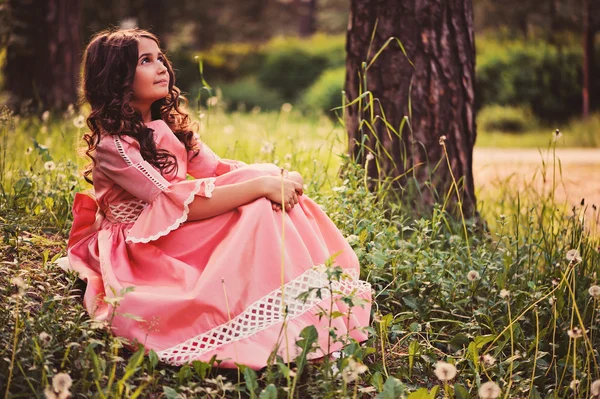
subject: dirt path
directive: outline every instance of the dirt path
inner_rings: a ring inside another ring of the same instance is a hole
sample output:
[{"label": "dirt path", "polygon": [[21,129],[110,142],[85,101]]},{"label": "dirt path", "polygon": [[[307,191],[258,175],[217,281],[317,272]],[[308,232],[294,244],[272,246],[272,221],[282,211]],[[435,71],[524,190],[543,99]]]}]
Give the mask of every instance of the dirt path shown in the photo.
[{"label": "dirt path", "polygon": [[[550,189],[552,185],[553,155],[551,151],[548,155],[546,150],[539,151],[535,149],[513,149],[475,148],[474,155],[474,177],[477,191],[485,192],[486,188],[492,189],[499,180],[505,180],[512,176],[512,181],[520,188],[535,180],[536,187]],[[579,205],[583,197],[590,208],[593,203],[600,208],[600,149],[561,149],[556,149],[557,179],[560,179],[559,162],[562,168],[562,183],[558,184],[555,194],[558,201],[566,200],[573,205]],[[542,177],[543,163],[546,162],[547,180],[545,184]],[[587,215],[588,219],[592,214],[590,209]]]}]

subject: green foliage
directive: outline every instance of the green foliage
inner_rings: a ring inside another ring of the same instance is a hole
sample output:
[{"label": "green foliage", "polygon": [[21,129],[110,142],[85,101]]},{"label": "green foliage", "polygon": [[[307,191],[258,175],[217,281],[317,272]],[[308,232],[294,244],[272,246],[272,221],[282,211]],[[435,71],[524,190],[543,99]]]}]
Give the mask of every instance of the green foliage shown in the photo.
[{"label": "green foliage", "polygon": [[332,109],[342,105],[342,91],[344,86],[345,72],[345,67],[338,67],[340,68],[329,69],[322,73],[315,83],[304,92],[301,102],[303,109],[314,109],[322,111],[333,116]]},{"label": "green foliage", "polygon": [[489,105],[480,110],[477,116],[477,123],[478,129],[488,132],[496,131],[514,133],[522,133],[537,127],[536,121],[530,110],[523,107],[517,107],[494,105]]},{"label": "green foliage", "polygon": [[326,66],[327,60],[323,57],[319,55],[313,55],[301,49],[295,48],[284,48],[278,51],[269,53],[266,57],[264,62],[258,74],[258,81],[264,86],[278,91],[286,101],[293,101],[298,93],[310,86],[320,75]]},{"label": "green foliage", "polygon": [[560,48],[541,41],[524,42],[515,40],[496,41],[483,38],[477,42],[478,50],[476,72],[476,99],[478,107],[493,104],[530,107],[535,116],[544,121],[554,121],[568,119],[581,111],[582,71],[582,52],[580,47],[568,47]]},{"label": "green foliage", "polygon": [[276,90],[266,88],[262,86],[257,82],[256,78],[248,77],[236,81],[232,83],[217,83],[216,86],[220,88],[223,94],[223,98],[226,103],[229,110],[250,110],[256,107],[266,110],[277,110],[285,102]]},{"label": "green foliage", "polygon": [[[582,208],[569,209],[554,200],[553,191],[539,191],[536,183],[518,191],[509,179],[500,183],[492,204],[480,209],[490,228],[481,231],[474,220],[455,221],[440,204],[427,217],[411,217],[404,205],[386,203],[387,184],[372,193],[363,167],[335,154],[344,150],[345,142],[319,129],[334,129],[328,119],[305,119],[291,112],[228,115],[217,111],[200,120],[201,132],[218,153],[248,161],[289,162],[306,177],[308,195],[320,204],[339,227],[359,258],[362,276],[374,286],[373,320],[369,329],[372,337],[362,345],[349,341],[338,358],[325,358],[320,362],[306,361],[315,341],[314,329],[307,327],[297,343],[300,355],[296,360],[296,370],[276,359],[273,365],[258,373],[242,367],[239,373],[220,369],[210,360],[175,368],[161,363],[154,352],[145,353],[109,333],[110,322],[96,322],[88,318],[80,298],[82,286],[74,274],[62,271],[53,261],[64,253],[70,218],[69,212],[33,214],[31,206],[14,206],[16,193],[7,189],[0,199],[0,221],[2,229],[0,283],[0,386],[13,396],[39,397],[61,371],[70,374],[73,397],[212,397],[311,398],[362,397],[397,398],[401,395],[426,398],[439,397],[443,391],[453,398],[475,397],[484,380],[498,381],[505,397],[536,396],[538,391],[568,397],[571,379],[580,379],[581,397],[589,397],[589,383],[598,377],[600,300],[587,293],[600,271],[599,239],[589,234]],[[59,172],[69,176],[77,162],[71,139],[80,136],[69,119],[52,119],[45,124],[31,118],[13,120],[13,125],[2,131],[2,147],[0,177],[3,187],[14,187],[8,183],[30,173],[40,186],[20,195],[20,204],[44,203],[47,198],[70,198],[82,188],[54,180]],[[458,370],[457,377],[443,385],[433,371],[438,361],[452,363]],[[561,180],[544,169],[557,166],[559,160],[551,158],[540,174],[556,187]],[[333,258],[325,266],[330,281],[343,278]],[[566,332],[575,326],[584,326],[587,336],[572,340]],[[262,153],[259,149],[264,138],[272,141],[273,148]],[[45,170],[44,163],[49,156],[56,161],[56,169]],[[44,137],[43,147],[27,152],[27,146],[33,146],[33,135],[39,144]],[[569,249],[578,249],[580,256],[566,258]],[[324,312],[323,316],[333,319],[342,315]],[[223,134],[231,124],[234,136]],[[342,299],[347,303],[357,300],[349,296]],[[36,134],[46,125],[48,132]],[[476,270],[477,278],[467,277]]]}]

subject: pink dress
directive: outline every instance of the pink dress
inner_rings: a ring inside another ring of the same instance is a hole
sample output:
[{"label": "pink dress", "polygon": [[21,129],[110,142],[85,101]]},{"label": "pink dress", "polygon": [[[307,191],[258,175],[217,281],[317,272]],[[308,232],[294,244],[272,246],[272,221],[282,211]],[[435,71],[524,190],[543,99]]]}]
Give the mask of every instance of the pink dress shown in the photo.
[{"label": "pink dress", "polygon": [[[370,285],[359,279],[359,266],[357,257],[338,229],[317,204],[305,195],[300,196],[300,201],[285,217],[282,279],[282,212],[274,211],[269,200],[262,198],[220,215],[199,221],[187,221],[188,206],[196,196],[211,197],[214,187],[243,181],[263,175],[279,176],[279,168],[272,164],[247,165],[241,162],[220,159],[203,143],[196,158],[188,153],[164,121],[156,120],[146,125],[153,130],[157,147],[170,151],[178,160],[178,173],[164,176],[141,157],[138,143],[128,137],[104,136],[97,147],[93,175],[95,199],[77,193],[73,208],[74,220],[68,246],[69,265],[87,284],[83,303],[93,319],[110,320],[114,304],[119,303],[111,326],[114,334],[144,344],[147,349],[153,349],[163,362],[179,366],[195,360],[209,361],[215,354],[224,367],[233,367],[238,363],[257,369],[265,366],[274,347],[286,362],[299,353],[295,342],[303,328],[314,324],[318,329],[320,347],[327,350],[327,319],[318,317],[319,308],[351,314],[332,320],[339,337],[347,334],[360,341],[368,337],[363,328],[369,324],[371,291]],[[329,290],[321,290],[321,298],[313,294],[303,301],[297,296],[313,287],[327,287],[328,281],[320,265],[338,251],[342,251],[335,261],[350,277],[334,283],[334,304],[331,310]],[[366,305],[348,308],[339,296],[352,293],[367,301]],[[185,180],[188,173],[195,180]],[[323,356],[318,350],[313,357]]]}]

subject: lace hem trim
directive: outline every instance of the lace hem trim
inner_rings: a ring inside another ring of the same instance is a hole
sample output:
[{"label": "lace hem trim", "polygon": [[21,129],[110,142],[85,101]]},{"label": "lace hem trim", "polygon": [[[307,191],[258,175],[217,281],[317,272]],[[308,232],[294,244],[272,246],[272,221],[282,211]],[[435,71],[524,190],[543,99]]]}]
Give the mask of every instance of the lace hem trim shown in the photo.
[{"label": "lace hem trim", "polygon": [[[323,289],[319,298],[313,290],[305,301],[297,298],[301,293],[306,292],[312,288],[327,288],[329,283],[326,274],[314,269],[308,270],[298,277],[284,285],[285,303],[282,302],[281,289],[275,290],[255,302],[240,314],[229,321],[173,347],[157,352],[158,357],[164,362],[173,365],[182,365],[197,359],[201,356],[220,347],[252,336],[276,324],[284,321],[283,310],[287,306],[289,321],[305,314],[324,299],[330,298],[331,294],[328,289]],[[334,296],[349,294],[353,292],[357,295],[371,291],[370,284],[358,279],[358,272],[353,270],[346,271],[350,278],[332,282]]]},{"label": "lace hem trim", "polygon": [[196,185],[188,197],[183,203],[183,212],[181,217],[180,217],[172,224],[165,229],[149,237],[137,237],[129,236],[126,238],[126,242],[133,243],[147,243],[158,239],[168,234],[179,227],[182,223],[186,221],[189,213],[189,205],[204,186],[204,196],[209,197],[210,198],[215,187],[214,182],[216,178],[208,178],[206,179],[200,179],[195,181]]},{"label": "lace hem trim", "polygon": [[128,166],[133,166],[132,162],[125,152],[121,141],[119,137],[115,136],[113,136],[113,140],[116,148],[121,157],[123,158]]}]

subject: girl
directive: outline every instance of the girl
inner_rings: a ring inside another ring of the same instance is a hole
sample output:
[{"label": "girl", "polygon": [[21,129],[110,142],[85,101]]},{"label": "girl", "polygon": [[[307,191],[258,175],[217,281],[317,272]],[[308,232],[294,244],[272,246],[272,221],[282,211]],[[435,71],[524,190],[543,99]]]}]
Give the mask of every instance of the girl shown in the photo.
[{"label": "girl", "polygon": [[[84,54],[82,94],[92,108],[86,122],[91,131],[85,138],[92,163],[83,175],[93,184],[94,198],[77,193],[73,207],[74,221],[68,244],[69,264],[87,284],[83,302],[92,318],[109,321],[115,334],[154,350],[162,361],[176,365],[198,360],[207,361],[216,355],[224,367],[236,367],[235,362],[257,369],[265,367],[272,351],[291,362],[297,354],[295,343],[303,327],[314,325],[318,328],[320,348],[328,348],[327,318],[318,317],[320,309],[347,314],[332,321],[339,337],[348,334],[359,341],[367,338],[363,328],[369,324],[370,305],[347,307],[338,296],[351,293],[370,301],[370,285],[358,279],[359,267],[356,255],[332,222],[315,203],[302,193],[302,177],[294,171],[283,177],[279,168],[272,164],[247,165],[238,161],[220,159],[191,130],[189,117],[179,105],[184,100],[174,82],[173,70],[154,35],[142,29],[103,31],[92,38]],[[350,277],[334,283],[336,299],[332,308],[328,290],[303,300],[297,296],[315,287],[328,287],[327,275],[317,266],[339,251],[335,261]],[[340,349],[338,343],[329,350]]]}]

